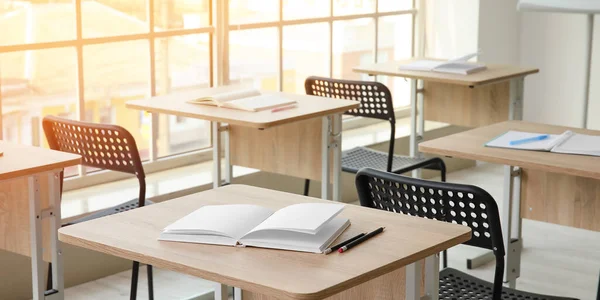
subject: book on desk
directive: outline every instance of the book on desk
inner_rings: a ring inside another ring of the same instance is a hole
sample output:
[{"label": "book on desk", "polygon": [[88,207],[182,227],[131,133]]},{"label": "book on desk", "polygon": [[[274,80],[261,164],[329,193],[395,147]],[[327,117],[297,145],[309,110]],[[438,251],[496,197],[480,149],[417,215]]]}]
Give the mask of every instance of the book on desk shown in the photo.
[{"label": "book on desk", "polygon": [[246,247],[246,246],[318,253],[322,253],[350,224],[349,219],[336,217],[344,208],[343,204],[305,203],[291,205],[276,211],[261,206],[246,204],[222,205],[212,205],[204,206],[166,227],[160,235],[159,240],[168,241]]},{"label": "book on desk", "polygon": [[193,104],[208,105],[232,109],[235,109],[254,112],[287,106],[296,103],[297,101],[285,98],[276,94],[262,94],[258,89],[241,89],[200,98],[188,101],[188,102]]},{"label": "book on desk", "polygon": [[423,59],[414,61],[410,63],[402,65],[398,68],[401,70],[420,71],[426,71],[455,74],[466,75],[482,71],[488,69],[483,63],[469,63],[468,60],[480,54],[476,52],[445,61],[435,60],[427,60]]},{"label": "book on desk", "polygon": [[[484,145],[488,147],[493,147],[514,149],[540,151],[559,153],[595,156],[600,156],[600,136],[580,134],[568,130],[561,134],[550,134],[515,131],[509,131],[494,139]],[[515,141],[523,141],[523,143],[515,143]]]}]

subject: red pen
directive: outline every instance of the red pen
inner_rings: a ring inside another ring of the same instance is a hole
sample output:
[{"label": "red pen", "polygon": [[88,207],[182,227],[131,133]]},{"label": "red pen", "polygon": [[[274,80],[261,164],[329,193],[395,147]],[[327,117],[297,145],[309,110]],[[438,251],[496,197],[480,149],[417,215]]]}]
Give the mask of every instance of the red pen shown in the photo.
[{"label": "red pen", "polygon": [[276,108],[271,110],[272,113],[286,110],[294,108],[296,108],[296,107],[295,103],[294,105],[287,106]]}]

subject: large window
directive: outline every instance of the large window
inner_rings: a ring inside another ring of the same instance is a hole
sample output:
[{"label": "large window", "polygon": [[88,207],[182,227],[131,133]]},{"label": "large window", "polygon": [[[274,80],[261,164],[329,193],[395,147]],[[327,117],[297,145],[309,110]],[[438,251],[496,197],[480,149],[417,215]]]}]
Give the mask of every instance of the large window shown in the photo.
[{"label": "large window", "polygon": [[[242,83],[265,89],[304,93],[303,81],[307,76],[316,75],[352,79],[369,79],[352,72],[353,67],[362,63],[409,58],[413,52],[414,0],[88,0],[0,0],[0,91],[2,139],[27,144],[46,146],[41,127],[41,119],[47,115],[56,115],[72,119],[122,125],[136,138],[143,159],[150,163],[169,157],[174,161],[180,156],[210,147],[210,125],[204,121],[165,115],[155,115],[125,108],[125,101],[224,83]],[[409,105],[408,86],[404,81],[386,77],[378,77],[394,91],[395,107]],[[66,175],[77,176],[94,170],[71,168]]]}]

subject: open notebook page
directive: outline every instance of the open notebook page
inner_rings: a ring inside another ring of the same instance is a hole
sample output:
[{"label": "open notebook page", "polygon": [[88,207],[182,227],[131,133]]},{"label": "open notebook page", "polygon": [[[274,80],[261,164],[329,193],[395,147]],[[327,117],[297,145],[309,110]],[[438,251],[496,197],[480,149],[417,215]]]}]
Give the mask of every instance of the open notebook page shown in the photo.
[{"label": "open notebook page", "polygon": [[274,213],[266,220],[251,231],[247,236],[255,232],[263,230],[281,230],[294,231],[313,234],[319,231],[327,222],[331,220],[343,210],[344,204],[312,203],[303,203],[291,205],[281,209]]},{"label": "open notebook page", "polygon": [[574,133],[567,131],[570,133],[570,137],[552,149],[552,152],[560,153],[575,154],[589,155],[596,156],[600,156],[600,136],[587,135]]},{"label": "open notebook page", "polygon": [[274,211],[260,206],[240,204],[238,205],[210,205],[204,206],[172,224],[166,227],[164,233],[223,235],[238,240],[253,228],[260,224],[271,215]]},{"label": "open notebook page", "polygon": [[510,142],[534,137],[544,135],[544,133],[538,133],[515,131],[509,131],[504,134],[485,144],[486,146],[490,147],[494,147],[516,149],[526,150],[549,151],[556,145],[558,144],[567,137],[563,134],[559,135],[549,135],[549,138],[543,140],[535,141],[530,142],[517,145],[510,145]]},{"label": "open notebook page", "polygon": [[259,90],[251,88],[247,88],[243,89],[239,89],[232,91],[220,93],[210,96],[202,97],[198,99],[190,102],[198,102],[211,101],[213,100],[219,102],[226,102],[238,99],[257,96],[261,94]]},{"label": "open notebook page", "polygon": [[350,221],[346,218],[336,218],[328,222],[315,234],[280,230],[267,230],[255,232],[241,239],[241,243],[247,246],[270,248],[309,252],[320,253],[325,249],[350,225]]}]

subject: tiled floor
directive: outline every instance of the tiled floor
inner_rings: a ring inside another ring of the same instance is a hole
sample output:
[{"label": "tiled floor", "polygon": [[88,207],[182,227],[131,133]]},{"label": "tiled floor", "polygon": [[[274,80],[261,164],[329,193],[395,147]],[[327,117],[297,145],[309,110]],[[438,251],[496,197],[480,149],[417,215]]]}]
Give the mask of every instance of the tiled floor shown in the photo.
[{"label": "tiled floor", "polygon": [[[517,282],[517,287],[524,290],[549,294],[576,297],[585,300],[595,299],[600,269],[600,233],[533,221],[523,220],[524,251],[522,255],[521,276]],[[162,270],[155,270],[155,283],[156,299],[176,299],[189,298],[212,289],[213,284],[193,277]],[[128,299],[130,272],[125,272],[68,289],[66,293],[68,299]],[[482,164],[475,168],[460,171],[449,174],[447,181],[474,184],[486,189],[498,202],[502,202],[502,168],[494,165]],[[482,251],[464,246],[460,246],[449,250],[449,266],[462,270],[466,269],[465,259]],[[490,263],[475,270],[469,270],[469,273],[487,280],[492,280],[494,263]],[[140,279],[140,299],[146,299],[146,280]],[[139,278],[146,278],[143,274]]]}]

